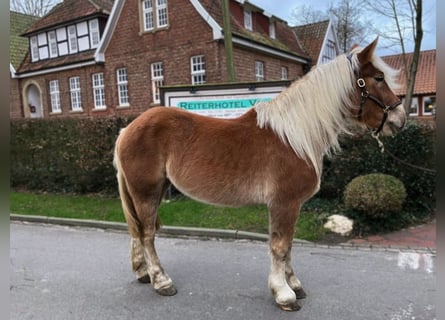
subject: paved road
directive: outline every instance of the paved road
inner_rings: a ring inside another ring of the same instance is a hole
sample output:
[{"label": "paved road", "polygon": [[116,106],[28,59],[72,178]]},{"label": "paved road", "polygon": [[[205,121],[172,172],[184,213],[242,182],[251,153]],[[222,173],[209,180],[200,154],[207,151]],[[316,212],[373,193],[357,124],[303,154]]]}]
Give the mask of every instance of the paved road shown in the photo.
[{"label": "paved road", "polygon": [[162,297],[156,294],[149,285],[140,284],[134,280],[129,264],[129,236],[123,232],[12,222],[10,232],[11,319],[95,319],[154,319],[242,319],[357,320],[374,320],[378,319],[399,320],[435,320],[436,271],[434,266],[435,256],[427,251],[400,251],[330,248],[321,246],[297,245],[293,251],[294,265],[308,295],[307,299],[301,301],[302,309],[295,313],[284,312],[277,308],[267,288],[267,279],[269,264],[267,244],[261,242],[158,238],[157,245],[160,258],[179,291],[175,297]]}]

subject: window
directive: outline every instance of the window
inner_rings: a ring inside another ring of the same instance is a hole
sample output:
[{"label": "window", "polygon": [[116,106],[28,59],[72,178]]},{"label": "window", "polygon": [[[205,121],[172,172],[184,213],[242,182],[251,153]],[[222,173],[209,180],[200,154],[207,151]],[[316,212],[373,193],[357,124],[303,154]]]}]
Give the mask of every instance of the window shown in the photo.
[{"label": "window", "polygon": [[168,26],[167,0],[143,0],[142,3],[143,28],[144,31],[150,31],[154,29]]},{"label": "window", "polygon": [[49,43],[50,49],[50,57],[57,57],[58,55],[57,43],[56,39],[56,35],[55,31],[50,31],[52,32],[48,32]]},{"label": "window", "polygon": [[335,44],[335,42],[329,39],[327,40],[326,46],[324,50],[321,63],[325,63],[329,62],[334,59],[335,59],[336,55]]},{"label": "window", "polygon": [[127,69],[125,68],[121,68],[117,70],[117,82],[118,90],[119,106],[128,106],[129,104],[128,84],[127,73]]},{"label": "window", "polygon": [[52,80],[49,82],[49,86],[51,105],[51,112],[54,113],[60,113],[61,111],[60,100],[59,81],[57,80]]},{"label": "window", "polygon": [[192,84],[202,84],[206,83],[206,74],[205,57],[202,55],[198,55],[200,56],[195,56],[191,57],[191,70]]},{"label": "window", "polygon": [[77,77],[72,77],[69,79],[70,85],[71,105],[72,111],[82,111],[81,97],[80,86],[80,77],[76,76]]},{"label": "window", "polygon": [[423,115],[435,115],[436,109],[436,97],[434,96],[427,96],[423,98]]},{"label": "window", "polygon": [[31,58],[33,62],[39,60],[39,51],[37,41],[37,36],[34,36],[30,38],[31,56]]},{"label": "window", "polygon": [[261,61],[255,61],[255,73],[256,81],[263,81],[264,79],[264,63]]},{"label": "window", "polygon": [[104,109],[106,108],[105,101],[105,95],[104,82],[103,73],[95,73],[97,74],[93,74],[92,78],[93,84],[93,93],[95,109]]},{"label": "window", "polygon": [[157,27],[164,27],[168,25],[167,6],[167,0],[157,0]]},{"label": "window", "polygon": [[270,21],[269,26],[269,34],[271,38],[275,39],[276,37],[276,32],[275,23],[274,21]]},{"label": "window", "polygon": [[159,62],[151,64],[151,71],[152,87],[153,103],[160,103],[160,95],[159,88],[163,85],[164,81],[163,70],[163,64],[162,62]]},{"label": "window", "polygon": [[68,27],[69,46],[69,51],[70,53],[74,53],[77,52],[78,48],[77,41],[76,27],[73,25]]},{"label": "window", "polygon": [[288,78],[288,68],[284,66],[282,66],[281,69],[281,80],[287,80]]},{"label": "window", "polygon": [[244,10],[244,27],[248,30],[252,31],[253,30],[252,17],[252,12],[248,10]]},{"label": "window", "polygon": [[410,109],[409,114],[411,116],[418,116],[419,114],[418,98],[417,97],[413,97],[412,100]]},{"label": "window", "polygon": [[90,44],[92,48],[96,48],[98,45],[100,41],[99,24],[97,19],[96,19],[89,21],[90,35]]}]

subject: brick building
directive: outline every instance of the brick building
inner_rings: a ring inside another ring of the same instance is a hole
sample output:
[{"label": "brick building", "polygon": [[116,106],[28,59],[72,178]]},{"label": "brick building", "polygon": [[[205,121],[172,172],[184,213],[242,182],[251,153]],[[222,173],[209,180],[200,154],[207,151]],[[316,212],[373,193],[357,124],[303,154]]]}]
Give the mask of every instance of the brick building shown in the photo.
[{"label": "brick building", "polygon": [[[419,59],[418,66],[411,105],[409,116],[419,118],[426,120],[430,120],[435,119],[436,105],[436,49],[421,51]],[[396,54],[382,57],[383,60],[392,67],[400,70],[399,77],[400,88],[395,93],[404,100],[406,94],[407,82],[404,69],[403,58],[402,54]],[[409,66],[412,62],[413,57],[413,53],[407,53],[406,58]]]},{"label": "brick building", "polygon": [[[223,26],[223,12],[221,1],[207,0],[114,0],[64,0],[45,16],[34,23],[22,35],[29,40],[28,52],[13,76],[18,82],[19,99],[11,100],[11,118],[81,117],[138,114],[150,107],[160,103],[159,87],[163,85],[192,85],[227,82],[226,61]],[[291,27],[284,21],[268,13],[247,1],[229,0],[230,20],[232,35],[234,67],[236,82],[293,79],[303,75],[310,68],[310,59],[299,43]]]}]

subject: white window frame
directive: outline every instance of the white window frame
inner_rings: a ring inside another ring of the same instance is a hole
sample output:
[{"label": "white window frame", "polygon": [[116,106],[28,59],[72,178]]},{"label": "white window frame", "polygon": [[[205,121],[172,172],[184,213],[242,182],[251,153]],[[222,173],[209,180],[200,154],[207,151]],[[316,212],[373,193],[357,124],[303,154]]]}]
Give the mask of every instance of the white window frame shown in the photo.
[{"label": "white window frame", "polygon": [[120,68],[116,70],[117,86],[119,105],[120,107],[129,106],[129,101],[128,82],[128,78],[127,69],[125,68]]},{"label": "white window frame", "polygon": [[69,53],[74,53],[78,52],[78,47],[79,47],[78,43],[76,27],[75,25],[71,25],[67,27],[68,33],[68,39]]},{"label": "white window frame", "polygon": [[[411,103],[411,107],[409,109],[409,116],[418,116],[419,114],[419,101],[418,97],[414,97],[413,95]],[[402,102],[404,105],[405,101],[405,98],[403,98]],[[413,108],[415,111],[416,112],[411,112],[412,110]]]},{"label": "white window frame", "polygon": [[152,91],[153,103],[155,104],[159,104],[160,102],[160,93],[159,89],[164,83],[164,77],[163,62],[156,62],[151,64],[151,75]]},{"label": "white window frame", "polygon": [[80,78],[79,76],[69,77],[70,87],[71,107],[72,111],[84,111],[82,110],[81,91],[80,82]]},{"label": "white window frame", "polygon": [[190,60],[191,70],[191,75],[192,83],[193,85],[204,84],[206,83],[206,67],[205,56],[203,55],[199,55],[195,56],[192,56]]},{"label": "white window frame", "polygon": [[272,39],[276,39],[276,31],[275,22],[271,20],[269,22],[269,34]]},{"label": "white window frame", "polygon": [[49,89],[51,104],[52,113],[61,113],[60,93],[59,85],[59,81],[57,80],[50,80],[49,83]]},{"label": "white window frame", "polygon": [[30,37],[30,44],[31,56],[31,60],[32,62],[40,60],[39,59],[39,50],[38,45],[37,36],[32,36],[34,37]]},{"label": "white window frame", "polygon": [[[423,100],[422,113],[424,115],[433,115],[433,111],[437,102],[436,101],[436,96],[434,95],[430,95],[432,96],[424,96],[422,100]],[[430,99],[432,101],[433,109],[430,110],[432,111],[424,111],[426,110],[426,106],[425,105],[428,99]]]},{"label": "white window frame", "polygon": [[142,0],[141,4],[142,8],[142,15],[143,31],[152,31],[158,28],[163,28],[168,27],[168,4],[167,0]]},{"label": "white window frame", "polygon": [[89,21],[90,42],[91,49],[92,48],[97,48],[100,42],[100,38],[99,23],[98,19],[94,19]]},{"label": "white window frame", "polygon": [[284,66],[282,66],[281,69],[281,80],[288,80],[288,67]]},{"label": "white window frame", "polygon": [[49,53],[51,58],[57,57],[58,55],[58,48],[56,36],[56,32],[54,31],[50,31],[49,33],[48,31],[49,49]]},{"label": "white window frame", "polygon": [[[143,24],[143,30],[146,31],[150,31],[154,29],[155,24],[154,17],[154,13],[153,0],[143,0],[142,3]],[[152,6],[147,6],[147,5],[151,5]]]},{"label": "white window frame", "polygon": [[244,25],[245,29],[252,31],[253,31],[253,26],[252,11],[250,10],[244,9]]},{"label": "white window frame", "polygon": [[264,62],[260,61],[256,60],[258,61],[255,61],[255,75],[256,81],[264,81]]},{"label": "white window frame", "polygon": [[168,17],[167,4],[167,0],[156,0],[156,23],[158,28],[167,27],[168,25]]},{"label": "white window frame", "polygon": [[105,98],[105,94],[104,77],[102,72],[98,73],[96,73],[92,74],[93,95],[94,101],[94,108],[97,109],[101,110],[106,109]]}]

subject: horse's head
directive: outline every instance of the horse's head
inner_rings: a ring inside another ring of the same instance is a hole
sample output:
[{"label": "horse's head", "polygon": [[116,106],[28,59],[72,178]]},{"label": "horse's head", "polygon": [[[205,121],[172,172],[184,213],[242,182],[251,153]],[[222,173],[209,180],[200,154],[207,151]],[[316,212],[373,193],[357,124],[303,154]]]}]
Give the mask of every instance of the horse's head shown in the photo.
[{"label": "horse's head", "polygon": [[377,43],[378,37],[373,42],[363,49],[358,48],[354,48],[348,56],[354,68],[356,81],[355,86],[356,88],[353,100],[359,107],[356,111],[355,115],[360,123],[373,130],[374,134],[381,133],[385,135],[390,135],[395,133],[404,127],[406,120],[406,114],[403,106],[400,100],[391,89],[396,87],[395,77],[399,73],[388,66],[378,57],[374,53]]}]

